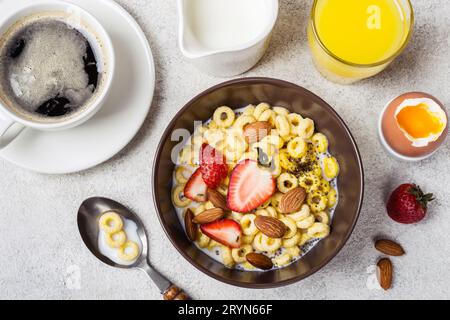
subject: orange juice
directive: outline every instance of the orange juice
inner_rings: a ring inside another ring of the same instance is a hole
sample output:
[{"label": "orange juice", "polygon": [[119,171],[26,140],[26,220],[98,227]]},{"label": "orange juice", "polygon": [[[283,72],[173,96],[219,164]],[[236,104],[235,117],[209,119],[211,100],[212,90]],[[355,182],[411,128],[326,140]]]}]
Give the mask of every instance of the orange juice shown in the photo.
[{"label": "orange juice", "polygon": [[308,36],[314,59],[320,71],[333,80],[340,82],[352,82],[376,74],[386,67],[404,47],[408,40],[412,26],[412,9],[408,0],[315,0],[308,32]]}]

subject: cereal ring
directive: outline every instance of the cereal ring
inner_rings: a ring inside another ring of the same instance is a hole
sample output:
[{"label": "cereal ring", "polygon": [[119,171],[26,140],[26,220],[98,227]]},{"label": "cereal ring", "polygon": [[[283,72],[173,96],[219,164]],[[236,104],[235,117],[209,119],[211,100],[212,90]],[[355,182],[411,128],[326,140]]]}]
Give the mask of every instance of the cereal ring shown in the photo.
[{"label": "cereal ring", "polygon": [[233,211],[232,211],[229,216],[234,220],[238,221],[239,222],[244,216],[244,214],[242,213],[237,212]]},{"label": "cereal ring", "polygon": [[247,125],[253,123],[257,121],[252,115],[242,115],[238,117],[233,125],[233,129],[234,128],[242,133]]},{"label": "cereal ring", "polygon": [[298,127],[298,130],[297,135],[305,139],[308,139],[312,137],[314,133],[315,127],[314,121],[308,118],[304,118],[300,123]]},{"label": "cereal ring", "polygon": [[259,119],[263,112],[269,109],[270,109],[270,105],[266,103],[259,103],[255,108],[253,115],[256,119]]},{"label": "cereal ring", "polygon": [[277,115],[275,121],[275,125],[280,135],[280,136],[285,137],[289,135],[291,130],[290,124],[289,123],[287,119],[287,117],[281,115]]},{"label": "cereal ring", "polygon": [[275,149],[280,149],[283,147],[284,143],[283,139],[278,135],[274,135],[270,134],[263,138],[261,141],[262,144],[268,144],[272,145],[277,148]]},{"label": "cereal ring", "polygon": [[317,190],[321,192],[321,193],[325,195],[329,193],[331,191],[331,187],[330,182],[324,179],[321,179],[320,183],[317,187]]},{"label": "cereal ring", "polygon": [[315,216],[313,215],[309,215],[309,216],[302,220],[296,222],[297,227],[300,229],[307,229],[312,226],[315,222]]},{"label": "cereal ring", "polygon": [[255,235],[243,235],[242,238],[242,244],[249,244],[251,245],[255,237]]},{"label": "cereal ring", "polygon": [[324,211],[327,207],[328,201],[328,197],[317,192],[313,192],[308,194],[307,198],[307,202],[310,207],[311,211],[316,212],[314,213]]},{"label": "cereal ring", "polygon": [[229,151],[240,153],[241,155],[247,150],[248,146],[247,141],[246,141],[244,136],[237,130],[229,130],[225,140],[226,143],[225,148]]},{"label": "cereal ring", "polygon": [[119,258],[125,261],[133,261],[138,258],[140,254],[140,250],[139,246],[136,242],[128,240],[123,246],[118,249],[118,254]]},{"label": "cereal ring", "polygon": [[232,254],[232,250],[230,248],[223,246],[222,246],[221,250],[221,254],[224,265],[228,267],[233,267],[235,264]]},{"label": "cereal ring", "polygon": [[278,211],[280,211],[279,206],[279,204],[284,193],[278,192],[276,194],[272,196],[272,200],[271,201],[272,207],[276,209]]},{"label": "cereal ring", "polygon": [[220,148],[220,144],[224,142],[227,136],[225,131],[221,129],[208,129],[204,134],[204,138],[208,144],[216,148]]},{"label": "cereal ring", "polygon": [[296,222],[300,221],[310,216],[310,209],[308,205],[307,204],[303,204],[299,211],[287,215],[287,216]]},{"label": "cereal ring", "polygon": [[116,213],[111,211],[104,214],[100,217],[99,221],[99,225],[102,230],[108,234],[112,234],[121,231],[123,228],[123,221],[120,215]]},{"label": "cereal ring", "polygon": [[277,186],[279,191],[283,193],[286,193],[291,190],[297,187],[298,185],[298,181],[296,177],[292,174],[288,173],[282,173],[277,179]]},{"label": "cereal ring", "polygon": [[310,228],[309,227],[307,232],[309,237],[314,238],[319,238],[319,239],[327,237],[330,233],[330,227],[326,224],[318,222],[316,222]]},{"label": "cereal ring", "polygon": [[253,252],[253,249],[251,245],[244,245],[243,247],[231,249],[233,250],[231,252],[233,260],[237,263],[244,263],[248,260],[246,260],[246,255],[249,253]]},{"label": "cereal ring", "polygon": [[337,192],[334,188],[330,190],[328,194],[328,206],[329,208],[333,208],[336,205],[337,201]]},{"label": "cereal ring", "polygon": [[329,179],[333,179],[337,177],[339,173],[339,165],[335,157],[328,157],[323,159],[323,165],[324,169],[323,169],[325,176]]},{"label": "cereal ring", "polygon": [[287,118],[291,127],[291,134],[297,136],[299,131],[298,129],[301,122],[302,122],[303,118],[301,115],[294,113],[289,113],[291,114],[287,115]]},{"label": "cereal ring", "polygon": [[214,240],[210,240],[210,241],[207,248],[209,249],[207,250],[212,250],[216,248],[216,247],[220,247],[222,245]]},{"label": "cereal ring", "polygon": [[259,116],[258,121],[265,121],[270,123],[273,128],[275,125],[275,123],[276,113],[269,109],[265,111]]},{"label": "cereal ring", "polygon": [[317,133],[313,135],[311,139],[314,145],[315,149],[318,153],[325,153],[328,149],[329,144],[328,141],[327,137],[323,134],[321,133]]},{"label": "cereal ring", "polygon": [[301,232],[296,232],[294,236],[288,239],[283,239],[283,243],[282,246],[286,248],[296,247],[300,241],[301,237]]},{"label": "cereal ring", "polygon": [[282,240],[280,239],[276,239],[270,238],[263,234],[262,233],[261,239],[261,243],[263,250],[261,251],[272,253],[276,251],[280,248],[282,244]]},{"label": "cereal ring", "polygon": [[301,175],[298,179],[299,185],[303,188],[308,192],[309,192],[313,189],[318,188],[316,187],[320,185],[320,178],[317,176],[312,172],[308,172],[306,173]]},{"label": "cereal ring", "polygon": [[279,153],[280,166],[284,169],[290,171],[296,170],[295,169],[295,164],[290,160],[290,156],[287,150],[286,149],[282,149]]},{"label": "cereal ring", "polygon": [[242,229],[243,234],[248,235],[256,235],[258,232],[259,231],[254,222],[256,217],[256,215],[254,214],[246,214],[241,218],[240,222]]},{"label": "cereal ring", "polygon": [[289,110],[283,107],[276,106],[272,108],[274,112],[278,115],[288,116],[290,112],[289,111]]},{"label": "cereal ring", "polygon": [[226,158],[226,161],[229,162],[233,162],[237,161],[243,156],[244,152],[234,151],[226,149],[224,153]]},{"label": "cereal ring", "polygon": [[275,208],[271,206],[270,206],[266,208],[266,212],[267,211],[269,216],[275,218],[279,215],[278,214]]},{"label": "cereal ring", "polygon": [[260,209],[264,209],[268,207],[271,203],[271,200],[270,197],[267,201],[257,208]]},{"label": "cereal ring", "polygon": [[259,251],[264,251],[264,249],[262,243],[262,238],[263,234],[260,232],[257,234],[256,234],[253,240],[252,245],[254,249],[254,250]]},{"label": "cereal ring", "polygon": [[244,109],[243,114],[245,115],[249,115],[253,116],[255,110],[255,106],[251,104],[249,105]]},{"label": "cereal ring", "polygon": [[179,165],[188,165],[192,164],[192,158],[193,154],[191,151],[191,145],[185,145],[180,151],[178,155],[177,162],[176,164]]},{"label": "cereal ring", "polygon": [[177,166],[175,173],[175,177],[176,181],[180,184],[185,184],[188,180],[192,172],[185,167],[181,166],[179,166],[178,168]]},{"label": "cereal ring", "polygon": [[299,159],[305,156],[308,150],[307,145],[307,144],[302,138],[298,137],[294,138],[295,139],[290,140],[287,146],[287,150],[290,156],[295,159]]},{"label": "cereal ring", "polygon": [[306,232],[302,233],[302,236],[300,240],[298,245],[300,246],[300,247],[304,245],[309,241],[312,239],[308,234],[306,229]]},{"label": "cereal ring", "polygon": [[283,238],[284,239],[288,239],[294,237],[297,232],[297,226],[295,221],[288,217],[284,217],[279,220],[281,221],[285,224],[288,229]]},{"label": "cereal ring", "polygon": [[209,244],[211,240],[209,237],[204,234],[199,230],[198,233],[197,238],[197,242],[200,248],[204,248],[208,247]]},{"label": "cereal ring", "polygon": [[175,206],[183,208],[191,204],[191,200],[185,197],[184,194],[184,185],[177,185],[172,192],[172,200],[175,205]]},{"label": "cereal ring", "polygon": [[286,248],[286,253],[290,254],[292,258],[295,258],[300,256],[301,252],[300,248],[298,246],[294,246],[292,247]]},{"label": "cereal ring", "polygon": [[323,211],[319,212],[314,215],[316,220],[321,223],[323,223],[329,225],[330,223],[330,218],[327,212]]},{"label": "cereal ring", "polygon": [[283,254],[272,259],[273,264],[278,267],[284,266],[290,263],[292,259],[290,254],[286,253]]},{"label": "cereal ring", "polygon": [[105,236],[106,242],[109,247],[114,248],[119,248],[125,244],[127,240],[127,238],[126,233],[122,230],[115,233],[107,233]]},{"label": "cereal ring", "polygon": [[265,209],[258,209],[257,211],[256,209],[255,215],[258,216],[269,216],[269,212]]},{"label": "cereal ring", "polygon": [[217,108],[215,112],[214,113],[213,118],[214,122],[218,124],[219,127],[223,128],[227,128],[233,125],[236,116],[234,112],[231,108],[224,106]]}]

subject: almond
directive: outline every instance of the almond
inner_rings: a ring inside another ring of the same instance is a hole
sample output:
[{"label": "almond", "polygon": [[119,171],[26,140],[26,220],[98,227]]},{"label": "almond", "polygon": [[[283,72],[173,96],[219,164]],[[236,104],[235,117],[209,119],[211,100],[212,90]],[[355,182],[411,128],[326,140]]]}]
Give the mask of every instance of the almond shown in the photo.
[{"label": "almond", "polygon": [[285,224],[281,221],[275,218],[266,216],[257,216],[254,222],[257,228],[265,235],[270,238],[282,238],[285,234],[287,230],[287,228]]},{"label": "almond", "polygon": [[213,222],[220,219],[224,216],[224,211],[220,208],[212,208],[201,213],[194,217],[193,222],[197,224],[205,224]]},{"label": "almond", "polygon": [[388,258],[384,258],[380,260],[379,261],[377,265],[378,269],[378,270],[377,274],[380,285],[384,290],[387,290],[391,288],[392,283],[393,271],[393,267],[391,262]]},{"label": "almond", "polygon": [[245,126],[244,131],[243,133],[248,142],[251,143],[257,142],[261,140],[271,132],[269,131],[273,128],[272,127],[270,123],[266,121],[259,121],[252,123]]},{"label": "almond", "polygon": [[225,197],[219,192],[213,189],[208,189],[207,192],[208,199],[216,208],[220,208],[225,211],[228,211],[229,209],[227,205],[227,201]]},{"label": "almond", "polygon": [[194,216],[193,212],[189,209],[187,209],[185,213],[185,217],[184,218],[186,233],[190,241],[195,241],[197,236],[198,226],[193,222]]},{"label": "almond", "polygon": [[246,260],[252,265],[257,268],[264,270],[268,270],[272,269],[273,265],[271,259],[264,255],[259,253],[250,253],[246,255]]},{"label": "almond", "polygon": [[375,244],[375,248],[379,251],[387,255],[394,256],[401,256],[405,254],[405,252],[401,246],[395,242],[390,240],[384,239],[379,239],[381,240],[377,240]]},{"label": "almond", "polygon": [[306,193],[305,189],[301,188],[300,186],[289,191],[282,196],[280,200],[279,206],[280,212],[286,214],[295,212],[299,210],[303,204],[306,197]]}]

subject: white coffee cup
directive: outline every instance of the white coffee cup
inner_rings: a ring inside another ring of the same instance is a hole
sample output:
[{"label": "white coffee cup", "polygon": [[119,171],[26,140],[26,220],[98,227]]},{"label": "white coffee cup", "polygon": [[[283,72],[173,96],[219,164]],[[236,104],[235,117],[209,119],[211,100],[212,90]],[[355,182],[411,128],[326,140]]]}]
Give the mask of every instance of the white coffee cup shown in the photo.
[{"label": "white coffee cup", "polygon": [[103,105],[110,89],[113,79],[115,67],[115,56],[112,42],[108,34],[98,20],[86,11],[78,6],[62,1],[48,1],[26,6],[12,13],[0,26],[0,39],[3,38],[10,28],[21,20],[40,14],[50,17],[54,15],[59,17],[64,16],[63,21],[83,34],[83,35],[89,42],[96,57],[99,68],[102,68],[102,81],[101,86],[97,88],[94,96],[88,101],[86,106],[83,106],[83,110],[75,113],[74,116],[65,117],[58,121],[39,121],[18,112],[13,107],[8,104],[9,100],[0,93],[0,150],[6,146],[19,135],[24,128],[31,128],[44,131],[56,131],[69,129],[81,125],[98,112]]}]

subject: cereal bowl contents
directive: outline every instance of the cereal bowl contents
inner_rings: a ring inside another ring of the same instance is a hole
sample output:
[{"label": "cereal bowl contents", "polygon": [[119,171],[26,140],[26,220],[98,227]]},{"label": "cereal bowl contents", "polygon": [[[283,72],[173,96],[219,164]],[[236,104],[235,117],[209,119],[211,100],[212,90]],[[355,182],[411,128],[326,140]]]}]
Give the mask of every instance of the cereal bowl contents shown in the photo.
[{"label": "cereal bowl contents", "polygon": [[337,181],[340,170],[338,161],[329,152],[329,141],[326,135],[317,131],[313,120],[282,107],[272,106],[266,102],[234,110],[226,106],[221,106],[215,110],[210,119],[197,128],[179,153],[173,176],[172,200],[187,236],[198,248],[217,261],[230,268],[259,272],[282,268],[300,259],[322,239],[330,235],[330,227],[339,198]]}]

